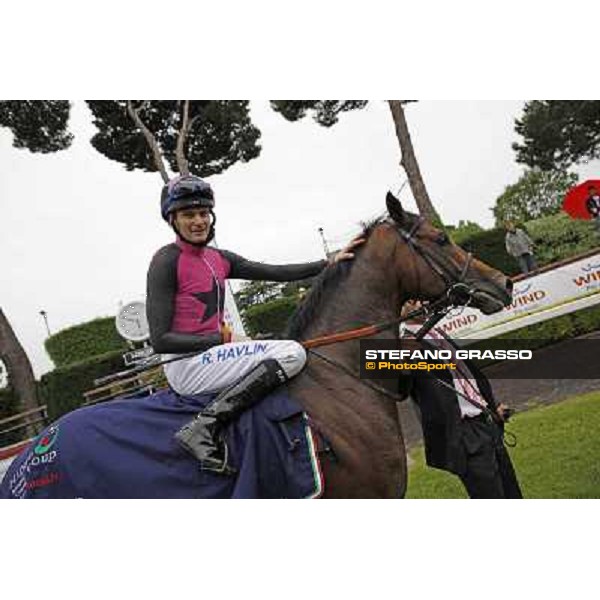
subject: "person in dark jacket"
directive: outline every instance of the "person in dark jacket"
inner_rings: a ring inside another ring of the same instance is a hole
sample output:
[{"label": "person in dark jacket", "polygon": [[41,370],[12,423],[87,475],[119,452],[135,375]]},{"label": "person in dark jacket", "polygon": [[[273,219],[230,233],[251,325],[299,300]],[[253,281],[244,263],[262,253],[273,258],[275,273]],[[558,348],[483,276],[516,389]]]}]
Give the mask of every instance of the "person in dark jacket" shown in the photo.
[{"label": "person in dark jacket", "polygon": [[[439,370],[403,376],[400,381],[401,394],[412,397],[418,410],[423,430],[426,464],[431,467],[451,472],[460,478],[471,498],[523,498],[513,465],[503,442],[504,423],[511,411],[504,404],[496,402],[492,389],[486,377],[470,360],[455,361],[458,371]],[[414,322],[403,328],[403,348],[427,348],[450,349],[456,347],[440,328],[433,328],[421,342],[413,338],[421,323]],[[417,305],[413,304],[409,310],[413,310]]]}]

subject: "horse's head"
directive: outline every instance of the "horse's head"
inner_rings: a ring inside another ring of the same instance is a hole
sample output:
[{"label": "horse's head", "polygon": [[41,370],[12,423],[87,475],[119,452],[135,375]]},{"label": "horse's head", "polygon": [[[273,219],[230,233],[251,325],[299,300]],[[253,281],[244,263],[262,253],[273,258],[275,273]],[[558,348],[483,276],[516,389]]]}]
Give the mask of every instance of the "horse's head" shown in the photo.
[{"label": "horse's head", "polygon": [[396,230],[403,242],[398,248],[394,260],[398,261],[398,266],[405,274],[407,270],[407,256],[412,261],[413,267],[412,289],[408,290],[415,299],[434,300],[446,296],[453,305],[469,305],[479,309],[485,314],[495,313],[510,304],[512,295],[512,282],[503,273],[476,259],[452,242],[446,234],[419,216],[406,212],[397,198],[388,192],[386,199],[387,208]]}]

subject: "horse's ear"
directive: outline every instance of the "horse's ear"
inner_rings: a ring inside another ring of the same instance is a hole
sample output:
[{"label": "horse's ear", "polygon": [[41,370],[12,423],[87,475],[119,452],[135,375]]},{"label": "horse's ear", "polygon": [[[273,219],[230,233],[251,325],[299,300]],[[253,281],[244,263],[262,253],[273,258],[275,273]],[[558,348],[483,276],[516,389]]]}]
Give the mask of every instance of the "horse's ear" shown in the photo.
[{"label": "horse's ear", "polygon": [[399,225],[403,225],[405,221],[405,213],[403,208],[399,200],[388,190],[386,197],[386,205],[389,213],[393,220]]}]

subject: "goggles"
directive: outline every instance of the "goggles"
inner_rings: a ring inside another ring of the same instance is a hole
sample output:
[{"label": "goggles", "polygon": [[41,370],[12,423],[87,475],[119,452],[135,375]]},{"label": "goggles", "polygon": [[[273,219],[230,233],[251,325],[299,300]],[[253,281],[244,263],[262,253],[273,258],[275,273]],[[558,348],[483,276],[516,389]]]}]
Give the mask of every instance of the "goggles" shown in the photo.
[{"label": "goggles", "polygon": [[168,193],[169,201],[177,200],[188,196],[197,195],[214,201],[214,196],[211,186],[207,183],[195,177],[183,177],[173,181],[168,184]]}]

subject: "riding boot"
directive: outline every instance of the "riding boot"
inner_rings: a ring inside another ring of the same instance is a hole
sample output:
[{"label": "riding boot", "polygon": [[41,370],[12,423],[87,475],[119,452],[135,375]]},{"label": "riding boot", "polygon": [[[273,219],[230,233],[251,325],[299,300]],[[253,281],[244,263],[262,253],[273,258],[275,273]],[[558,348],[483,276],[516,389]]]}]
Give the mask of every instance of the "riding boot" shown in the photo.
[{"label": "riding boot", "polygon": [[175,436],[178,442],[201,463],[202,469],[230,475],[234,471],[228,464],[228,448],[222,437],[222,430],[243,412],[254,405],[262,398],[288,379],[284,370],[277,360],[269,359],[262,362],[235,383],[220,392],[195,419],[180,429]]}]

